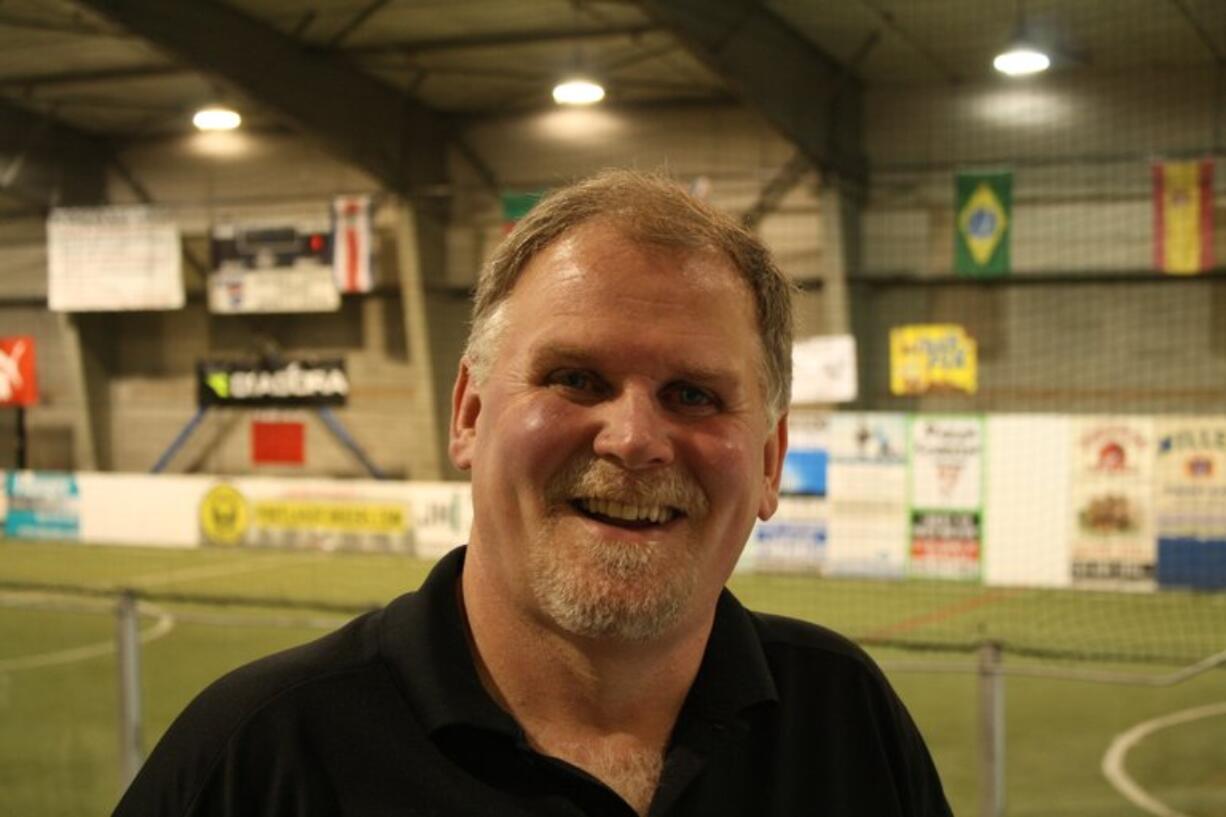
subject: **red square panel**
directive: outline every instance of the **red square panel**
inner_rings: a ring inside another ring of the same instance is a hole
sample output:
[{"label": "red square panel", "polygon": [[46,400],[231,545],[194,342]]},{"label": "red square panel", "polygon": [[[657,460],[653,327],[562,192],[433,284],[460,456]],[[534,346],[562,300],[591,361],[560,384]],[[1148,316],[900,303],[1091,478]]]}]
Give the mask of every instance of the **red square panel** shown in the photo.
[{"label": "red square panel", "polygon": [[300,465],[304,464],[305,448],[304,424],[300,422],[287,422],[253,421],[251,429],[252,453],[252,460],[254,464]]}]

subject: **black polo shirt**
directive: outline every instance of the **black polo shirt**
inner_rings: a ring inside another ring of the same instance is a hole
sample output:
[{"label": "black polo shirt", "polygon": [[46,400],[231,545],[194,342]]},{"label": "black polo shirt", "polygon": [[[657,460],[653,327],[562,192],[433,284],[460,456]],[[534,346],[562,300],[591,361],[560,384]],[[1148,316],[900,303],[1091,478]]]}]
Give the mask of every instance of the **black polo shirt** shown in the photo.
[{"label": "black polo shirt", "polygon": [[[565,817],[633,817],[634,812],[617,794],[583,771],[530,749],[517,723],[488,696],[478,679],[455,592],[465,555],[461,547],[442,559],[419,589],[315,642],[262,659],[225,676],[205,690],[171,726],[114,812],[117,817],[185,817],[189,815],[332,817],[339,815],[537,815]],[[923,817],[949,814],[938,777],[917,729],[875,665],[855,645],[828,631],[803,622],[749,613],[725,590],[700,670],[678,717],[650,815],[845,815],[849,817]]]}]

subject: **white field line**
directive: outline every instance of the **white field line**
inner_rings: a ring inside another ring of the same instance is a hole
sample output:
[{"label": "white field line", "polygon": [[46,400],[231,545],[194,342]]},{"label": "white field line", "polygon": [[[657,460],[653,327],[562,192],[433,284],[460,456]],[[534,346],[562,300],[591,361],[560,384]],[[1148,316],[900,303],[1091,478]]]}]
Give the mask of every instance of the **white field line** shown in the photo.
[{"label": "white field line", "polygon": [[159,571],[138,575],[122,581],[125,586],[146,588],[200,579],[216,578],[277,568],[317,560],[321,557],[316,553],[287,557],[268,556],[195,567]]},{"label": "white field line", "polygon": [[1192,708],[1176,712],[1138,724],[1115,737],[1103,758],[1101,765],[1102,772],[1109,782],[1126,798],[1141,809],[1159,817],[1189,817],[1171,808],[1146,792],[1127,774],[1124,765],[1126,755],[1136,744],[1154,732],[1187,722],[1209,717],[1226,715],[1226,702]]},{"label": "white field line", "polygon": [[[115,653],[114,638],[104,642],[45,653],[0,660],[0,672],[27,670],[71,663]],[[175,619],[173,615],[153,605],[145,605],[146,609],[159,617],[152,626],[142,632],[139,639],[142,644],[151,642],[167,635],[175,627]]]}]

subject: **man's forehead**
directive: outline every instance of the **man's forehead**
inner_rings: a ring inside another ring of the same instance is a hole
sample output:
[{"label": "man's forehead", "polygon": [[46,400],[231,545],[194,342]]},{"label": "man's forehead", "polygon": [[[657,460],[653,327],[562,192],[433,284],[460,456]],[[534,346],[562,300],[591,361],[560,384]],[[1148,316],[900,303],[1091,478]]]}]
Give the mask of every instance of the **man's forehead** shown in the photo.
[{"label": "man's forehead", "polygon": [[[673,289],[684,287],[705,291],[708,296],[744,302],[753,312],[753,293],[747,281],[724,251],[705,243],[674,242],[641,235],[629,226],[614,220],[596,219],[572,227],[535,253],[525,264],[508,298],[513,298],[520,289],[529,289],[537,296],[542,287],[569,286],[578,291],[599,290],[606,293],[627,292],[631,295],[658,281]],[[629,271],[647,269],[651,271],[650,280],[636,279]]]}]

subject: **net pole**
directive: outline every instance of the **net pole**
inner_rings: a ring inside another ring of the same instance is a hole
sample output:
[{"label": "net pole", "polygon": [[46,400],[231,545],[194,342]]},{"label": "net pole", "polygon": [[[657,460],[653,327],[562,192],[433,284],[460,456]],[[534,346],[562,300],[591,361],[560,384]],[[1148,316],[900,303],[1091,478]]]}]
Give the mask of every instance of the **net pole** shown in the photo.
[{"label": "net pole", "polygon": [[15,464],[18,471],[24,470],[28,467],[27,456],[28,447],[26,418],[25,407],[19,404],[16,409],[16,459]]},{"label": "net pole", "polygon": [[116,608],[116,638],[119,699],[120,781],[121,790],[126,789],[136,775],[142,763],[140,673],[140,655],[139,614],[136,596],[131,590],[123,590],[119,596]]},{"label": "net pole", "polygon": [[980,817],[1004,817],[1005,742],[1004,675],[1002,671],[1002,649],[998,642],[986,642],[979,647],[978,676],[979,680],[980,748]]}]

